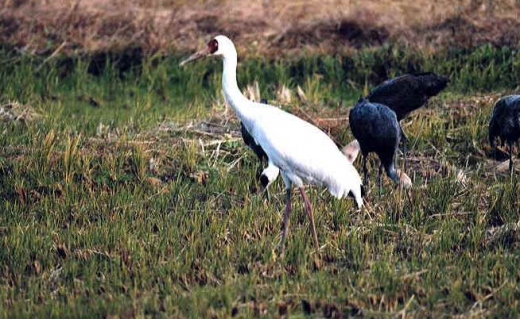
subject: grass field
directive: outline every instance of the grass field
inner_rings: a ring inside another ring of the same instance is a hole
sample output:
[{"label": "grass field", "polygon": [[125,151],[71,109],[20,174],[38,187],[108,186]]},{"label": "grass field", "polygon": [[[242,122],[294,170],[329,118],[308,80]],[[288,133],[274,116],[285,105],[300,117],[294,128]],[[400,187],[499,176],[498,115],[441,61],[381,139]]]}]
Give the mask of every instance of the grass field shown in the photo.
[{"label": "grass field", "polygon": [[[378,48],[361,50],[346,56],[314,55],[282,60],[243,59],[238,69],[239,85],[244,88],[258,80],[260,96],[283,103],[283,108],[319,125],[341,146],[352,140],[346,115],[359,96],[384,78],[416,70],[432,70],[452,77],[448,89],[402,123],[413,145],[409,155],[414,186],[410,191],[399,190],[386,178],[381,198],[374,186],[377,162],[371,162],[372,182],[363,212],[357,212],[351,200],[334,200],[324,189],[310,188],[320,242],[324,245],[320,257],[315,253],[302,203],[297,196],[285,260],[278,260],[278,246],[285,191],[281,179],[271,186],[271,202],[264,201],[255,179],[257,158],[242,144],[235,115],[225,106],[220,91],[220,61],[205,61],[178,69],[179,57],[150,57],[124,73],[118,60],[104,61],[101,69],[85,59],[42,59],[5,52],[0,53],[1,93],[0,178],[0,317],[206,318],[245,317],[394,317],[520,317],[519,232],[520,183],[511,178],[499,161],[492,161],[486,133],[493,103],[500,95],[518,91],[520,76],[520,54],[514,49],[483,46],[476,49],[427,53],[387,45]],[[292,92],[292,99],[278,92],[283,85]],[[305,100],[296,94],[299,85],[305,94]]]}]

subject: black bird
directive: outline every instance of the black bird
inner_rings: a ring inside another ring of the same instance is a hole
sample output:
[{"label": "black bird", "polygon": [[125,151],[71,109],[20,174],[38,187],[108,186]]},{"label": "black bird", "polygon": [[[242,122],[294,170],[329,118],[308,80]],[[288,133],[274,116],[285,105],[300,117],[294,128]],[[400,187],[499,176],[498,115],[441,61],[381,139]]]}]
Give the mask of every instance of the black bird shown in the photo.
[{"label": "black bird", "polygon": [[[257,171],[257,178],[259,178],[262,186],[265,190],[265,194],[267,199],[269,199],[269,194],[267,188],[270,182],[269,178],[264,175],[262,175],[264,159],[267,163],[268,159],[268,156],[260,145],[256,143],[254,139],[250,134],[241,122],[241,132],[244,143],[252,150],[258,158],[260,162],[259,167]],[[261,99],[259,103],[267,104],[267,99]]]},{"label": "black bird", "polygon": [[381,195],[382,183],[382,168],[384,168],[387,174],[395,183],[399,184],[399,177],[395,168],[394,163],[395,154],[398,147],[401,136],[401,129],[395,112],[385,105],[377,103],[372,103],[365,99],[360,99],[355,106],[350,112],[349,117],[349,123],[353,134],[359,143],[363,158],[364,184],[368,185],[367,157],[369,153],[374,152],[378,155],[380,162],[378,177],[379,185],[379,192]]},{"label": "black bird", "polygon": [[388,80],[379,85],[372,90],[366,98],[368,101],[383,104],[387,106],[395,112],[398,120],[399,121],[407,116],[411,112],[421,107],[427,102],[429,98],[436,95],[446,87],[449,81],[448,77],[436,74],[432,72],[424,72],[426,73],[407,74]]},{"label": "black bird", "polygon": [[[427,72],[423,73],[407,74],[386,81],[374,88],[366,97],[368,101],[382,104],[387,106],[395,112],[398,121],[400,121],[413,111],[423,106],[431,97],[436,95],[446,87],[449,81],[448,77],[436,74],[432,72]],[[406,146],[407,138],[401,128],[401,137],[403,144],[403,153],[406,153]],[[405,157],[405,171],[406,169],[406,155]]]},{"label": "black bird", "polygon": [[520,95],[510,95],[502,98],[497,101],[494,107],[493,113],[489,125],[489,140],[493,149],[496,150],[496,139],[499,138],[501,145],[508,144],[509,148],[509,168],[512,175],[513,173],[513,145],[516,141],[520,145],[518,141],[520,138]]}]

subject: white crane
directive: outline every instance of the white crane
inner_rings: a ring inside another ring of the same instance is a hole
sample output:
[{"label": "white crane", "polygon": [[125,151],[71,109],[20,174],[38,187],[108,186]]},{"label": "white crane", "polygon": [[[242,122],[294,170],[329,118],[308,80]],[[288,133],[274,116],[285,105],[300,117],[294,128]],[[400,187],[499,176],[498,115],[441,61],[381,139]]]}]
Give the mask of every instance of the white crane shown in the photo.
[{"label": "white crane", "polygon": [[316,127],[301,119],[274,106],[253,102],[244,97],[238,87],[236,78],[237,58],[237,53],[233,42],[225,36],[219,35],[209,41],[206,48],[192,55],[180,63],[180,66],[192,61],[208,55],[219,56],[223,57],[223,73],[222,82],[224,95],[227,102],[233,109],[240,120],[257,143],[263,148],[269,159],[269,165],[265,172],[276,177],[279,168],[286,187],[286,204],[283,220],[283,228],[281,242],[281,256],[284,256],[285,243],[291,209],[291,190],[293,186],[298,188],[303,199],[310,223],[315,243],[319,251],[319,246],[311,204],[304,190],[304,183],[325,185],[333,196],[339,198],[353,196],[359,209],[363,206],[362,193],[362,184],[360,176],[354,167],[340,151],[334,143],[326,134]]}]

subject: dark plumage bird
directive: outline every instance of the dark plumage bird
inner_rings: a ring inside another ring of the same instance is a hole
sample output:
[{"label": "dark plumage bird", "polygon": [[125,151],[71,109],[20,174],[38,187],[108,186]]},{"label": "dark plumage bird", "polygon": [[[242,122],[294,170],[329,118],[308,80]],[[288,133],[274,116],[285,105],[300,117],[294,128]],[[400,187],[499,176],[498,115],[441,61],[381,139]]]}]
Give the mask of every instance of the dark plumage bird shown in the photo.
[{"label": "dark plumage bird", "polygon": [[[432,97],[436,95],[446,87],[449,81],[448,77],[429,72],[423,73],[407,74],[388,80],[377,86],[370,92],[366,98],[369,102],[379,103],[387,106],[395,112],[398,121],[404,118],[413,111],[421,107]],[[406,144],[407,138],[401,128],[401,138],[403,142],[403,153],[406,153]],[[405,157],[405,171],[406,169],[406,155]]]},{"label": "dark plumage bird", "polygon": [[379,191],[381,194],[382,184],[381,178],[383,166],[388,176],[395,182],[399,184],[399,177],[395,168],[394,163],[395,154],[401,137],[401,129],[395,112],[385,105],[377,103],[372,103],[365,99],[360,99],[353,109],[350,112],[349,121],[352,132],[359,144],[363,158],[364,184],[368,185],[368,172],[366,164],[368,154],[374,152],[378,155],[380,162],[378,178],[379,182]]},{"label": "dark plumage bird", "polygon": [[374,88],[366,98],[368,101],[383,104],[387,106],[395,112],[398,120],[399,121],[407,116],[411,112],[421,107],[427,102],[429,98],[436,95],[446,87],[449,81],[448,77],[429,72],[424,73],[406,74],[386,81]]},{"label": "dark plumage bird", "polygon": [[[267,187],[271,181],[264,175],[262,175],[263,165],[265,159],[266,163],[268,160],[268,156],[260,145],[256,143],[254,139],[244,126],[241,121],[241,132],[244,143],[253,151],[260,161],[259,165],[259,169],[257,171],[257,178],[259,178],[261,182],[262,186],[265,190],[265,194],[268,200],[269,199],[269,195]],[[259,103],[267,104],[267,99],[261,99]]]},{"label": "dark plumage bird", "polygon": [[512,175],[513,171],[513,144],[517,141],[517,145],[520,138],[520,95],[509,95],[511,96],[506,96],[498,100],[495,105],[489,127],[489,140],[493,149],[496,149],[496,139],[499,137],[501,145],[507,143],[509,147],[509,161],[510,159],[509,168]]}]

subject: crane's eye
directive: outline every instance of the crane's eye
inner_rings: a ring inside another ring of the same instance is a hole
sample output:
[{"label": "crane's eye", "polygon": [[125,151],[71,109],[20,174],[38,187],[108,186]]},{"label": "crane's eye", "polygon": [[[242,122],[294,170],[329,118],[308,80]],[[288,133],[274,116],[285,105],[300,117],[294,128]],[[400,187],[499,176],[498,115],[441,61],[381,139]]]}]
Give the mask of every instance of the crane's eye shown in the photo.
[{"label": "crane's eye", "polygon": [[208,46],[209,51],[211,54],[215,53],[218,49],[218,43],[216,39],[211,39],[213,40],[209,41],[207,46]]}]

